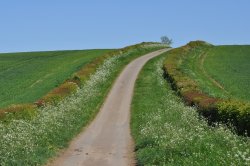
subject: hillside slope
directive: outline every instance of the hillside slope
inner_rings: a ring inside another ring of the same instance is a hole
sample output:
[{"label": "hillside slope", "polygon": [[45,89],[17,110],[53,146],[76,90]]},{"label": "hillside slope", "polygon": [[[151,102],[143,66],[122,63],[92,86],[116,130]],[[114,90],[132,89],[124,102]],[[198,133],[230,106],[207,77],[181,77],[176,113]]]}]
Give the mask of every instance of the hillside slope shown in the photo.
[{"label": "hillside slope", "polygon": [[185,57],[185,59],[179,68],[195,80],[199,85],[203,91],[210,95],[215,97],[226,98],[231,98],[243,100],[250,100],[250,63],[250,46],[230,46],[214,46],[209,48],[205,47],[196,48],[189,52],[189,55]]},{"label": "hillside slope", "polygon": [[234,98],[238,98],[244,100],[250,100],[250,46],[216,46],[208,51],[206,57],[204,61],[204,68],[207,73],[213,78],[223,85],[224,89],[228,92],[230,96]]},{"label": "hillside slope", "polygon": [[61,51],[39,52],[12,53],[4,54],[0,54],[0,90],[1,88],[0,97],[0,108],[5,107],[11,104],[15,104],[33,102],[40,98],[42,96],[46,94],[52,89],[59,85],[73,73],[78,70],[83,66],[91,61],[95,58],[102,55],[111,50],[79,50],[75,51]]}]

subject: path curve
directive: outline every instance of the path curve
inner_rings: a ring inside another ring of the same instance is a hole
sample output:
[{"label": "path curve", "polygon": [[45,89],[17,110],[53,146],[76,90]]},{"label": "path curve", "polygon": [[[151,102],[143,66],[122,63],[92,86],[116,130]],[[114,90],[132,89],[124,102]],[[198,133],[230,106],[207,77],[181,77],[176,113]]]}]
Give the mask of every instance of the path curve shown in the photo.
[{"label": "path curve", "polygon": [[113,86],[100,111],[90,125],[71,142],[69,148],[49,165],[54,166],[123,166],[135,165],[133,140],[130,133],[130,106],[133,94],[134,85],[138,74],[145,63],[152,58],[158,56],[169,49],[163,49],[145,55],[136,59],[126,66],[126,67],[119,76]]}]

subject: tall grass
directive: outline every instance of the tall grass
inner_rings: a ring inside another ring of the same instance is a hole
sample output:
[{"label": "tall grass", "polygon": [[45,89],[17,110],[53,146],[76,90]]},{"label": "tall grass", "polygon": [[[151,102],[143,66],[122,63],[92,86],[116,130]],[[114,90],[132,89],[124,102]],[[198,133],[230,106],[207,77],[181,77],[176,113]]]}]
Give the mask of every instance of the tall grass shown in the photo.
[{"label": "tall grass", "polygon": [[96,69],[96,70],[84,84],[81,89],[77,89],[76,93],[64,99],[55,106],[51,105],[39,109],[35,118],[29,119],[25,119],[13,120],[7,123],[0,122],[0,166],[15,165],[41,165],[46,163],[49,158],[55,155],[58,150],[66,146],[73,137],[82,130],[82,127],[89,123],[94,117],[98,111],[113,82],[125,65],[135,58],[147,53],[162,48],[160,47],[148,47],[144,47],[138,48],[125,52],[104,60],[103,64]]},{"label": "tall grass", "polygon": [[222,166],[229,165],[250,165],[250,142],[249,138],[237,136],[225,127],[219,124],[215,127],[208,126],[206,121],[200,118],[195,108],[185,106],[182,101],[171,88],[169,84],[164,80],[162,66],[165,57],[161,56],[152,60],[145,66],[140,74],[136,83],[132,105],[132,117],[131,122],[132,134],[135,140],[136,149],[136,156],[138,161],[138,165],[182,165],[213,166],[218,165]]}]

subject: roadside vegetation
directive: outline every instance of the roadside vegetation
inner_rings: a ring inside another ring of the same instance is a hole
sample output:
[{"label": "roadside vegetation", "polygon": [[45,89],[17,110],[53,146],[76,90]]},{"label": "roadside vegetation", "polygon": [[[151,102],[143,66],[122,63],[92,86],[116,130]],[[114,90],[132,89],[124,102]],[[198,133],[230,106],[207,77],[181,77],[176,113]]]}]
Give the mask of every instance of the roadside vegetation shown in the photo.
[{"label": "roadside vegetation", "polygon": [[0,54],[0,87],[1,91],[0,96],[0,108],[6,107],[12,104],[30,103],[34,102],[46,94],[51,90],[61,84],[75,72],[99,56],[103,55],[112,50],[77,50],[73,51],[61,51],[39,52],[10,53]]},{"label": "roadside vegetation", "polygon": [[168,165],[166,166],[187,165],[199,166],[218,165],[222,166],[229,165],[250,165],[250,142],[249,138],[243,137],[236,135],[222,125],[216,124],[214,127],[208,126],[206,120],[200,117],[195,107],[185,106],[182,100],[163,77],[164,72],[162,69],[162,65],[167,55],[165,55],[155,58],[147,63],[141,72],[136,82],[133,100],[132,102],[131,125],[132,134],[135,141],[135,149],[138,165]]},{"label": "roadside vegetation", "polygon": [[46,163],[50,157],[55,156],[59,150],[67,146],[69,141],[77,134],[94,118],[105,98],[114,81],[123,68],[132,60],[145,54],[165,47],[166,46],[156,43],[143,43],[125,48],[109,53],[104,59],[102,55],[99,60],[93,61],[88,68],[84,68],[74,74],[69,80],[69,82],[79,85],[75,92],[53,104],[47,104],[43,105],[35,111],[24,111],[22,115],[17,117],[11,113],[8,113],[4,121],[0,121],[0,166],[15,165],[41,165]]},{"label": "roadside vegetation", "polygon": [[[235,53],[240,50],[227,54],[227,47],[222,49],[202,41],[193,41],[184,46],[172,50],[166,53],[166,59],[164,62],[164,67],[166,79],[170,82],[172,87],[184,100],[189,105],[196,106],[200,114],[205,116],[209,121],[209,123],[218,122],[223,122],[229,125],[234,130],[240,134],[247,135],[249,136],[250,132],[250,102],[247,100],[242,100],[239,96],[243,97],[250,93],[247,90],[249,77],[248,74],[249,72],[247,66],[249,66],[248,61],[248,55],[242,55],[246,54],[248,49],[242,49],[242,53],[238,55],[240,60],[235,60],[237,55],[231,56]],[[243,93],[236,96],[233,95],[233,88],[240,86],[234,78],[235,74],[239,81],[245,84],[246,91],[240,88],[236,88],[238,93]],[[226,57],[222,54],[222,59],[228,59],[223,62],[215,62],[217,58],[213,59],[213,58],[206,62],[206,58],[213,56],[218,56],[217,59],[220,58],[220,52],[233,57]],[[236,74],[235,73],[235,66],[243,66],[236,70],[240,73]],[[243,61],[246,63],[238,63]],[[227,74],[223,75],[224,74],[227,70]],[[222,79],[218,79],[219,76]]]}]

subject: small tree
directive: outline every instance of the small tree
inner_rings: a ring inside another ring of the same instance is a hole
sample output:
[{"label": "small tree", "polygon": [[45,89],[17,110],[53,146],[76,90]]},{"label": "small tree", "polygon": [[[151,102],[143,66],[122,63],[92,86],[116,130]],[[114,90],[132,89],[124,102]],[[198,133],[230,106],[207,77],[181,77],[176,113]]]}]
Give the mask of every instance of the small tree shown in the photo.
[{"label": "small tree", "polygon": [[170,46],[173,42],[172,39],[171,39],[166,36],[162,36],[161,39],[161,41],[162,43]]}]

